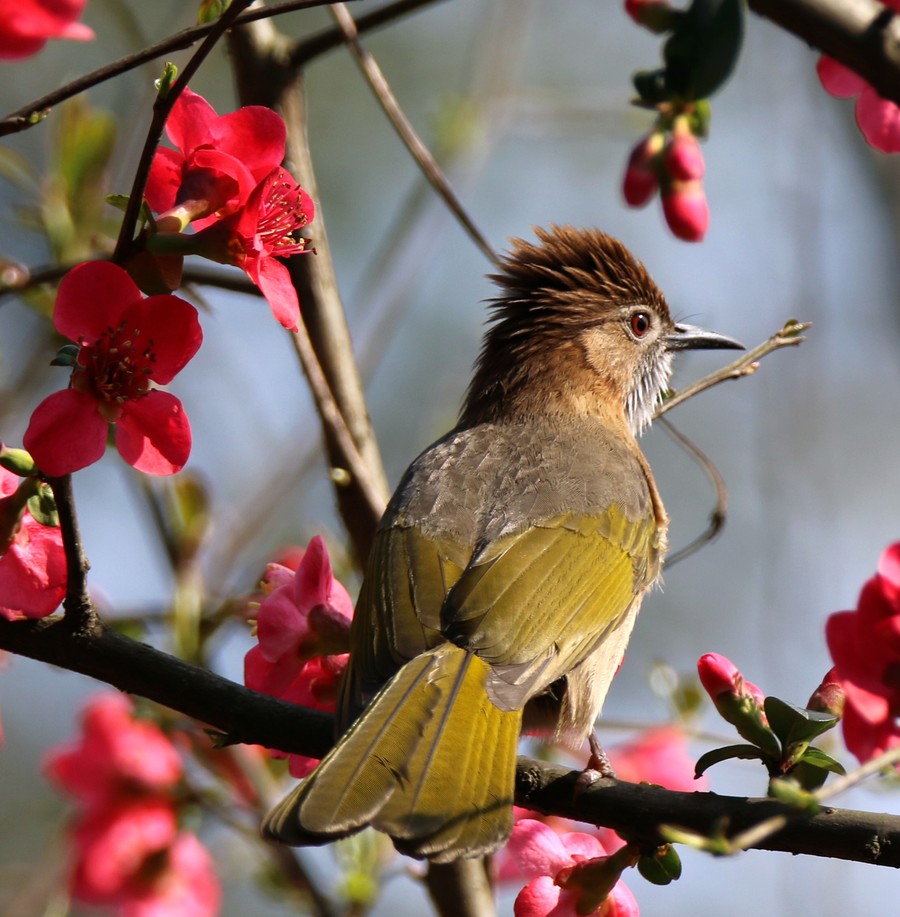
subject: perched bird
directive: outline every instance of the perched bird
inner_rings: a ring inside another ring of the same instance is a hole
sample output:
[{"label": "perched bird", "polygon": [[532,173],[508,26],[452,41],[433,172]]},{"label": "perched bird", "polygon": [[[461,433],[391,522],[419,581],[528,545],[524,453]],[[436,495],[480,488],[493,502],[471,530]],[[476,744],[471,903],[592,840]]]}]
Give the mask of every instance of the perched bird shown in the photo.
[{"label": "perched bird", "polygon": [[538,243],[515,240],[493,279],[501,289],[457,426],[416,458],[404,475],[380,523],[351,630],[351,659],[340,691],[338,726],[348,730],[314,772],[268,815],[264,835],[294,845],[325,843],[370,825],[390,835],[399,851],[440,863],[490,852],[506,841],[512,826],[517,741],[522,730],[579,743],[590,733],[626,647],[642,598],[659,576],[668,519],[636,436],[649,422],[670,377],[673,352],[699,348],[741,348],[732,339],[673,321],[665,299],[640,262],[617,240],[599,231],[566,226],[537,231]]}]

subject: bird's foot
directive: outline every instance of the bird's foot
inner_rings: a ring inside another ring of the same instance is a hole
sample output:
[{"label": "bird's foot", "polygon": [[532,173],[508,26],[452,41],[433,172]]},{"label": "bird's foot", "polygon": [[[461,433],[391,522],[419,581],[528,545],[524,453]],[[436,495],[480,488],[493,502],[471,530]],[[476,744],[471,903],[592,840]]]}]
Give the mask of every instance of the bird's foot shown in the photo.
[{"label": "bird's foot", "polygon": [[575,789],[575,795],[576,799],[586,790],[602,779],[610,778],[615,779],[616,775],[613,767],[606,753],[602,747],[595,733],[591,732],[589,739],[591,753],[586,766],[577,779]]}]

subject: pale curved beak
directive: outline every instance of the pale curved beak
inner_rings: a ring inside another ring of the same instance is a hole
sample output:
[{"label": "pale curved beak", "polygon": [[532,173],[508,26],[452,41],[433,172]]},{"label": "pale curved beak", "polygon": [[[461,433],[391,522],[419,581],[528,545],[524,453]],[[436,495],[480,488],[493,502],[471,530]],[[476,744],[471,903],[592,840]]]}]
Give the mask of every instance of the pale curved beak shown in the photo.
[{"label": "pale curved beak", "polygon": [[673,351],[692,349],[745,349],[741,343],[729,337],[688,324],[680,323],[675,325],[674,329],[666,338],[666,349]]}]

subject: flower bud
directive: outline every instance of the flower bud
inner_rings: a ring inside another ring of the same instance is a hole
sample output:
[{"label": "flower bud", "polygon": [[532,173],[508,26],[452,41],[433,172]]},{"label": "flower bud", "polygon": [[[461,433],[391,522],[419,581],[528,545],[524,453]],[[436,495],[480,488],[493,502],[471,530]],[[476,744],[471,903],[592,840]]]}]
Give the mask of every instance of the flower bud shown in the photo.
[{"label": "flower bud", "polygon": [[836,668],[832,668],[824,677],[821,683],[811,696],[806,706],[810,710],[830,714],[837,717],[842,717],[845,700],[845,693],[842,685],[838,679]]},{"label": "flower bud", "polygon": [[704,238],[709,226],[710,214],[702,184],[699,179],[688,181],[673,181],[663,192],[662,201],[665,218],[675,236],[685,241],[698,242]]},{"label": "flower bud", "polygon": [[664,145],[664,136],[658,132],[653,132],[641,140],[633,149],[630,155],[623,181],[623,194],[626,201],[631,207],[639,207],[645,205],[655,193],[659,184],[656,160]]},{"label": "flower bud", "polygon": [[705,170],[705,165],[699,144],[691,129],[687,118],[679,117],[675,122],[672,138],[665,150],[663,160],[666,170],[672,179],[679,181],[688,181],[702,178]]}]

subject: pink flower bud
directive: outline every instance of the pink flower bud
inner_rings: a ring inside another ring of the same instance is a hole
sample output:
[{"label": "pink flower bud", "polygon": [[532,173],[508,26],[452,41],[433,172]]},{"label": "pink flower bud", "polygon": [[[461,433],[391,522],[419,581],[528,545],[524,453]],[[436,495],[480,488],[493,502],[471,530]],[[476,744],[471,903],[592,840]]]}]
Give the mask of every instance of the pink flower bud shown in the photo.
[{"label": "pink flower bud", "polygon": [[837,676],[837,668],[832,668],[826,675],[807,703],[807,709],[840,717],[842,716],[845,700],[845,694],[844,689]]},{"label": "pink flower bud", "polygon": [[664,215],[669,226],[676,237],[686,241],[697,242],[703,239],[709,227],[710,214],[704,191],[700,179],[695,179],[687,182],[673,181],[663,193],[662,200]]},{"label": "pink flower bud", "polygon": [[697,667],[701,683],[709,695],[713,700],[725,693],[737,695],[743,680],[740,672],[731,660],[718,653],[707,653],[698,660]]},{"label": "pink flower bud", "polygon": [[623,195],[629,206],[638,207],[645,205],[655,193],[659,184],[656,160],[663,147],[664,139],[662,133],[654,132],[642,139],[633,149],[630,155],[623,181]]},{"label": "pink flower bud", "polygon": [[702,178],[705,170],[705,165],[700,147],[685,118],[677,118],[672,137],[666,148],[663,159],[666,170],[674,180],[685,181]]}]

